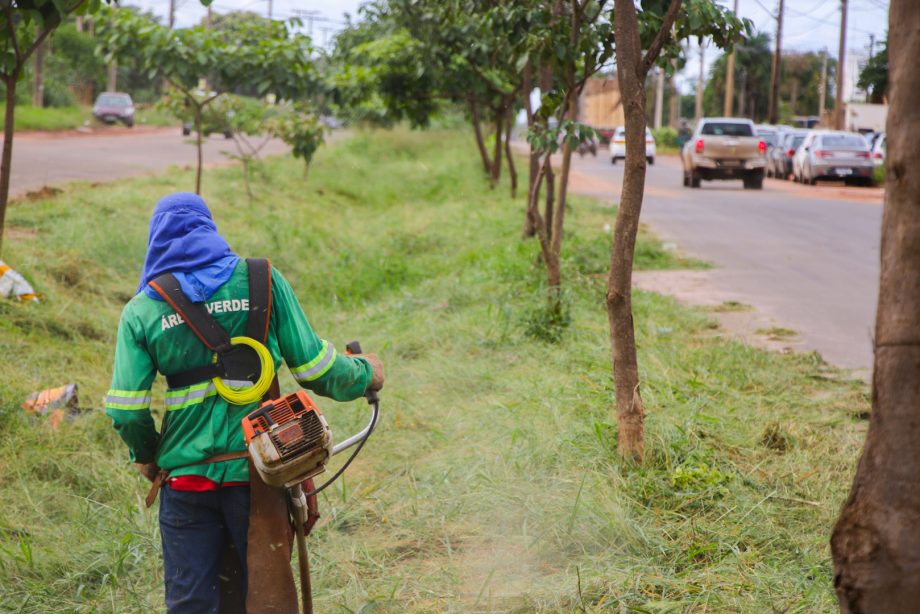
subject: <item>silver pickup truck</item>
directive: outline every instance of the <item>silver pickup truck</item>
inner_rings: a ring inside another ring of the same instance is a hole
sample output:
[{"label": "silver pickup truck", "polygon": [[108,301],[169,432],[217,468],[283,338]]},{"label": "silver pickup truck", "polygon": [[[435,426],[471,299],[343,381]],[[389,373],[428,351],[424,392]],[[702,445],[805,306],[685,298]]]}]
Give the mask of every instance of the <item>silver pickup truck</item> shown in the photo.
[{"label": "silver pickup truck", "polygon": [[683,182],[684,187],[699,188],[701,180],[743,179],[745,189],[762,189],[766,161],[766,143],[755,135],[755,127],[751,120],[736,118],[703,118],[697,124],[692,136],[685,144],[682,150]]}]

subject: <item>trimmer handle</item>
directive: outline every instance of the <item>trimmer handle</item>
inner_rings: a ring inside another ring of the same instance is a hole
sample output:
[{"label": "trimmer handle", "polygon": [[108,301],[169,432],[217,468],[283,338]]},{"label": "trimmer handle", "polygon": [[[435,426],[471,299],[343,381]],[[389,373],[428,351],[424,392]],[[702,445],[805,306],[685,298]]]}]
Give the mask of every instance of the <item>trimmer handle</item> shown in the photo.
[{"label": "trimmer handle", "polygon": [[[360,342],[358,340],[354,340],[346,344],[346,352],[350,355],[363,354]],[[379,402],[379,398],[376,390],[368,389],[365,394],[365,396],[369,404],[374,404]]]}]

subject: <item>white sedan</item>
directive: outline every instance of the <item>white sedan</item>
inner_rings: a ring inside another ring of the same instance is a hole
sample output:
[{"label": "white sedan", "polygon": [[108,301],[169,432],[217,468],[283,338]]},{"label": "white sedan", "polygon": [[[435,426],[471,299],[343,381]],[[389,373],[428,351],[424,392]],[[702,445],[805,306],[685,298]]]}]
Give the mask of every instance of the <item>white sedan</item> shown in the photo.
[{"label": "white sedan", "polygon": [[[609,150],[612,164],[616,164],[618,159],[625,160],[626,152],[625,127],[616,127],[614,134],[610,141]],[[654,138],[648,128],[646,128],[645,135],[645,154],[649,164],[654,164],[656,152],[656,146]]]}]

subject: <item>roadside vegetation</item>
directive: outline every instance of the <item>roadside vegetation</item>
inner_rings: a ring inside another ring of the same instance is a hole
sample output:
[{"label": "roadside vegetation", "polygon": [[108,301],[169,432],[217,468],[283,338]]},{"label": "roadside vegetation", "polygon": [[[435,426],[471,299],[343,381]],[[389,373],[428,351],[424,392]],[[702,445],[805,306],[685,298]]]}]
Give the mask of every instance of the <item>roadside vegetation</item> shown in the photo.
[{"label": "roadside vegetation", "polygon": [[[834,611],[833,577],[826,537],[845,494],[869,409],[864,387],[810,354],[778,354],[757,350],[722,335],[711,316],[655,294],[635,293],[636,335],[647,416],[646,461],[640,465],[618,459],[605,298],[610,237],[603,229],[616,215],[610,203],[571,197],[562,260],[569,323],[563,336],[543,316],[544,276],[536,242],[519,240],[525,204],[482,182],[482,166],[465,132],[361,132],[318,153],[305,184],[301,162],[286,157],[255,164],[251,205],[238,168],[216,169],[202,191],[230,244],[242,255],[269,256],[292,282],[316,330],[341,348],[352,337],[383,356],[388,372],[381,426],[347,476],[320,497],[322,518],[310,539],[317,612],[356,612],[373,603],[382,612]],[[133,295],[146,243],[148,215],[159,195],[188,187],[194,171],[177,169],[163,176],[72,189],[52,199],[12,205],[6,250],[46,298],[41,304],[0,303],[0,353],[5,359],[0,384],[0,611],[149,612],[163,607],[156,512],[141,503],[147,485],[129,464],[123,446],[98,406],[108,385],[115,328],[122,304]],[[30,390],[78,382],[82,406],[92,411],[55,431],[18,408]],[[666,268],[686,265],[647,234],[639,234],[636,268]],[[340,437],[365,421],[365,404],[320,403]],[[159,381],[153,405],[162,408],[163,387]],[[285,371],[283,390],[294,389]]]},{"label": "roadside vegetation", "polygon": [[[86,126],[97,128],[105,125],[93,118],[91,107],[72,106],[64,107],[34,107],[26,105],[17,106],[14,124],[15,131],[56,131],[71,130]],[[135,121],[137,126],[178,126],[179,122],[166,111],[150,105],[138,107],[136,112]],[[0,102],[0,113],[3,113],[4,105]]]}]

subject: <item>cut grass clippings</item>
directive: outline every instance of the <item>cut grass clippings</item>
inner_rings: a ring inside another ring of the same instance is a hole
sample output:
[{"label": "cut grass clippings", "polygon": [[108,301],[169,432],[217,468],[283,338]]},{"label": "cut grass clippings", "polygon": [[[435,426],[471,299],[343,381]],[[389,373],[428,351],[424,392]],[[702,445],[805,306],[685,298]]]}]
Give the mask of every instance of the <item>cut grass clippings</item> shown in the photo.
[{"label": "cut grass clippings", "polygon": [[[647,412],[646,461],[638,467],[618,461],[604,286],[613,210],[594,200],[573,197],[567,217],[564,277],[569,322],[553,344],[527,334],[545,297],[537,244],[519,239],[525,203],[508,199],[506,185],[490,192],[467,132],[363,132],[320,152],[306,181],[301,162],[283,157],[262,163],[251,206],[237,168],[207,170],[203,191],[228,242],[243,256],[269,256],[292,282],[316,331],[340,347],[353,337],[381,355],[388,369],[380,427],[345,478],[321,495],[321,519],[309,541],[317,612],[835,612],[828,536],[850,480],[869,406],[864,387],[811,354],[774,354],[711,334],[712,316],[653,293],[635,292],[634,303],[643,397]],[[47,300],[37,306],[0,302],[0,429],[0,612],[142,612],[163,610],[157,515],[141,503],[147,486],[129,463],[125,449],[98,406],[109,382],[115,331],[121,305],[133,295],[144,253],[149,215],[158,197],[193,185],[190,171],[175,170],[162,176],[71,189],[53,198],[15,204],[6,218],[19,232],[8,236],[3,259],[28,276]],[[77,381],[82,405],[96,409],[55,432],[18,408],[28,391]],[[319,401],[339,437],[356,430],[366,418],[366,404]],[[653,237],[641,237],[637,266],[663,267],[678,263]],[[156,384],[153,406],[162,408],[163,383]],[[294,389],[285,371],[282,389]]]}]

